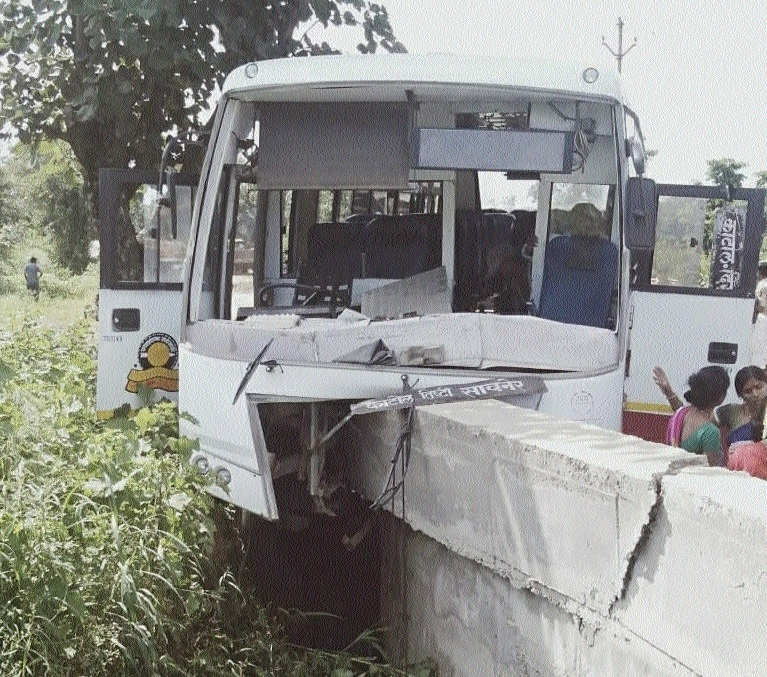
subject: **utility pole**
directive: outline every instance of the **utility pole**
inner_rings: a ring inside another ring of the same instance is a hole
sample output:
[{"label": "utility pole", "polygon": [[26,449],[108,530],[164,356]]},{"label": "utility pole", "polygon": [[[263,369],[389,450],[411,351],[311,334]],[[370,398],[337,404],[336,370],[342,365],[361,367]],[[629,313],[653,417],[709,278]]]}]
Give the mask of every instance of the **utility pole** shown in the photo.
[{"label": "utility pole", "polygon": [[616,58],[618,73],[621,73],[622,59],[637,43],[637,39],[635,36],[633,43],[623,52],[623,29],[624,23],[619,16],[617,25],[618,27],[618,48],[616,53],[605,40],[604,34],[602,37],[602,45],[606,47],[611,54]]}]

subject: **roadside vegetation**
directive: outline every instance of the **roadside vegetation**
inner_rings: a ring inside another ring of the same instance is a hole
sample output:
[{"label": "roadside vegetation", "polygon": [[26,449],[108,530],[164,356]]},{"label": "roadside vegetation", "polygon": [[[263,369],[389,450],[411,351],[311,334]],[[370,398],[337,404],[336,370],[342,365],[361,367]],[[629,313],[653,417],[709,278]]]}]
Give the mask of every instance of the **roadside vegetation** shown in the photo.
[{"label": "roadside vegetation", "polygon": [[[43,241],[33,237],[25,245],[16,247],[12,253],[6,257],[0,267],[0,329],[7,331],[19,329],[28,321],[34,320],[45,326],[62,328],[71,324],[73,319],[91,318],[95,320],[96,297],[98,290],[98,262],[92,262],[81,275],[74,275],[68,270],[54,263]],[[38,302],[31,298],[26,290],[23,268],[31,256],[36,256],[44,273],[40,281],[40,293]]]},{"label": "roadside vegetation", "polygon": [[[96,272],[89,267],[83,275],[69,276],[51,261],[47,242],[40,238],[35,248],[46,269],[39,303],[27,297],[18,266],[26,260],[29,242],[17,242],[4,257],[0,298],[0,505],[0,676],[139,675],[292,675],[345,677],[402,675],[402,670],[384,664],[376,632],[365,633],[349,650],[336,653],[294,646],[284,629],[291,615],[241,589],[224,559],[216,556],[217,525],[234,525],[233,509],[212,499],[188,461],[194,443],[177,436],[177,409],[172,403],[159,403],[132,416],[99,423],[95,416],[95,377],[94,318],[84,311],[95,293]],[[406,674],[424,677],[432,673],[431,665],[412,666]]]}]

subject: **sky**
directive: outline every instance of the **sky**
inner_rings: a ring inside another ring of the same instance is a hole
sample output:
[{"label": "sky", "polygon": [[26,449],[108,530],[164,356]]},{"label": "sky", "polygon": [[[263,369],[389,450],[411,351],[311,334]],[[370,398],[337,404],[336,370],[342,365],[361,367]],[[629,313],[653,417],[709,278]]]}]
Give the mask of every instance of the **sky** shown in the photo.
[{"label": "sky", "polygon": [[639,115],[647,147],[658,152],[649,162],[646,175],[662,183],[708,182],[706,176],[707,160],[729,157],[747,164],[745,185],[754,186],[754,172],[767,170],[767,2],[737,3],[715,0],[682,0],[619,2],[600,0],[537,0],[524,2],[479,0],[451,3],[440,0],[383,0],[396,35],[411,53],[447,52],[457,54],[499,55],[574,61],[601,69],[617,69],[616,60],[602,43],[602,37],[617,53],[619,16],[623,21],[623,51],[636,42],[622,60],[622,76],[625,94],[630,107]]}]

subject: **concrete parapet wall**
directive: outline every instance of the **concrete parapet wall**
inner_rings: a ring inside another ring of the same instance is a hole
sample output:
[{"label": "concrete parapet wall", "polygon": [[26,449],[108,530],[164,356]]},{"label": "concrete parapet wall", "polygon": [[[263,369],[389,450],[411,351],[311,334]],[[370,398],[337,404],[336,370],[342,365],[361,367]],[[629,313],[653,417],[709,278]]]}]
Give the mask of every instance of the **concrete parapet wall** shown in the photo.
[{"label": "concrete parapet wall", "polygon": [[[433,406],[416,410],[410,461],[404,488],[404,520],[414,532],[394,520],[387,532],[384,602],[390,624],[400,633],[393,646],[407,646],[409,659],[437,655],[443,675],[762,675],[767,665],[767,648],[762,640],[767,629],[767,483],[721,469],[703,467],[704,459],[671,448],[494,401]],[[362,417],[357,421],[362,443],[355,474],[365,495],[377,497],[392,466],[391,460],[402,421],[401,412]],[[402,518],[402,496],[398,494],[388,508]]]}]

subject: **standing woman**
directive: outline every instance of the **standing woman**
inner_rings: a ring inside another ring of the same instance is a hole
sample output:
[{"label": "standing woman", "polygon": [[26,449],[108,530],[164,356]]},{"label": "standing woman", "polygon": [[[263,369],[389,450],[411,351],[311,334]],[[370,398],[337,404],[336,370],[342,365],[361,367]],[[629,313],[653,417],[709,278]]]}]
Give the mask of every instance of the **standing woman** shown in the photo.
[{"label": "standing woman", "polygon": [[666,443],[696,454],[706,454],[710,466],[723,465],[721,433],[715,422],[715,409],[723,403],[730,384],[730,379],[725,369],[719,366],[707,366],[690,376],[688,382],[689,390],[684,393],[684,399],[690,403],[676,410],[668,424],[666,434]]},{"label": "standing woman", "polygon": [[732,470],[747,471],[750,475],[767,480],[767,447],[763,441],[765,405],[767,401],[767,373],[755,366],[749,366],[740,370],[735,379],[735,388],[744,401],[744,412],[748,414],[750,420],[732,431],[728,437],[729,447],[727,455],[727,467]]},{"label": "standing woman", "polygon": [[[753,364],[740,369],[735,376],[734,385],[737,395],[743,400],[740,421],[731,423],[727,432],[727,442],[728,446],[745,441],[753,441],[761,439],[762,434],[761,427],[763,422],[767,397],[767,372]],[[720,420],[722,417],[719,411]]]},{"label": "standing woman", "polygon": [[755,308],[756,312],[752,329],[751,340],[751,348],[752,362],[756,365],[763,369],[767,366],[767,279],[762,279],[757,283],[755,293]]},{"label": "standing woman", "polygon": [[[742,403],[730,403],[716,408],[716,416],[725,444],[725,456],[732,445],[744,442],[758,441],[762,439],[763,423],[767,401],[767,372],[753,364],[740,368],[735,377],[734,385],[737,395],[742,399]],[[685,404],[673,390],[663,369],[656,366],[653,370],[654,380],[666,397],[674,412]]]}]

